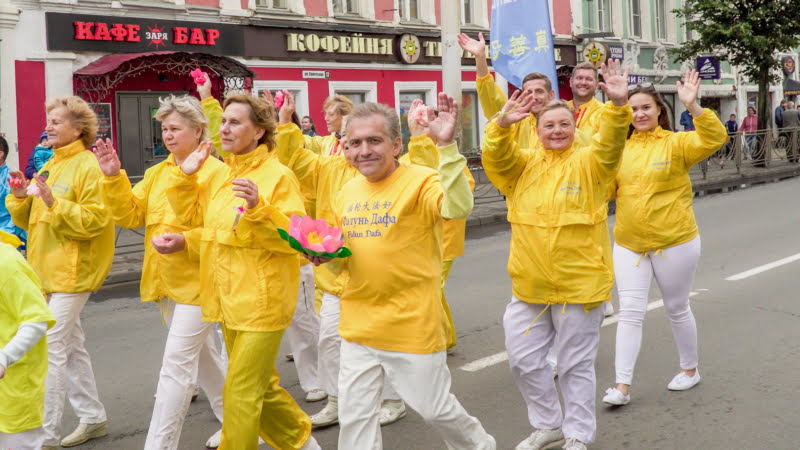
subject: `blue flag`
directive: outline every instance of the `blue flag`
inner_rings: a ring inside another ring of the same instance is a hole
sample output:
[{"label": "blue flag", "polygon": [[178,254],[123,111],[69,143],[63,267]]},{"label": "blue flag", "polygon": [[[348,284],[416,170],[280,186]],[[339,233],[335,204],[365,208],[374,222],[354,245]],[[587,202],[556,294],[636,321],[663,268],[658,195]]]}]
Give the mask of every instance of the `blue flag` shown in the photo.
[{"label": "blue flag", "polygon": [[548,75],[558,99],[558,84],[548,2],[547,0],[493,0],[492,5],[490,37],[490,52],[494,69],[514,85],[521,88],[524,77],[533,72],[539,72]]}]

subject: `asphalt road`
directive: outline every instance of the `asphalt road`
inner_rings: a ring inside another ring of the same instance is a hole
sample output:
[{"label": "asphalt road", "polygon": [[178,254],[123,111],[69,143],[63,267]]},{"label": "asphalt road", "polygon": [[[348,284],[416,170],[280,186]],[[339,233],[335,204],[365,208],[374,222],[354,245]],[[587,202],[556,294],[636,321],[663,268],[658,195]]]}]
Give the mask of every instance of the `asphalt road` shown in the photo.
[{"label": "asphalt road", "polygon": [[[800,430],[797,426],[798,378],[800,371],[800,311],[796,283],[800,262],[790,262],[733,282],[725,278],[800,253],[799,178],[787,181],[698,199],[694,206],[701,232],[703,251],[694,286],[692,305],[699,329],[701,383],[694,389],[679,393],[667,391],[666,386],[678,369],[677,353],[663,307],[648,312],[630,405],[614,410],[600,403],[604,389],[613,385],[615,323],[603,327],[597,364],[598,434],[593,449],[800,449]],[[510,296],[510,281],[505,271],[510,233],[507,224],[469,230],[465,255],[456,261],[446,291],[456,321],[459,342],[455,354],[448,359],[453,378],[453,391],[471,414],[479,418],[486,429],[496,437],[500,449],[511,449],[531,432],[523,403],[505,360],[469,373],[462,366],[504,351],[501,316]],[[142,449],[150,418],[166,330],[161,324],[157,305],[140,304],[136,284],[104,289],[93,296],[82,315],[102,399],[108,411],[110,435],[77,448],[84,449]],[[382,429],[385,449],[441,449],[445,446],[433,430],[411,411],[406,419]],[[219,428],[203,396],[191,406],[183,430],[180,449],[202,449],[208,436]],[[293,365],[279,358],[278,367],[285,387],[298,399],[303,397]],[[336,448],[338,427],[313,432],[324,449]],[[65,415],[65,431],[70,431],[77,421],[69,406]],[[320,409],[322,404],[301,403],[310,414]],[[661,298],[654,282],[650,302]]]}]

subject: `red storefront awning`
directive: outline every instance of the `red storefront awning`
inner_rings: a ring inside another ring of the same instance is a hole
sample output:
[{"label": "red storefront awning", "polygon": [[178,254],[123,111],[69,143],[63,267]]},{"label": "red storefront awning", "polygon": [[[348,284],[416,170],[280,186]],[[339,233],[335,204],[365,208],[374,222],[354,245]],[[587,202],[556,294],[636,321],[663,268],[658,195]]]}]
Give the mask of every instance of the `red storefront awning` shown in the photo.
[{"label": "red storefront awning", "polygon": [[109,54],[94,61],[75,72],[75,75],[103,75],[116,69],[125,62],[142,57],[154,55],[166,55],[175,53],[176,52],[165,51],[160,52],[128,53]]}]

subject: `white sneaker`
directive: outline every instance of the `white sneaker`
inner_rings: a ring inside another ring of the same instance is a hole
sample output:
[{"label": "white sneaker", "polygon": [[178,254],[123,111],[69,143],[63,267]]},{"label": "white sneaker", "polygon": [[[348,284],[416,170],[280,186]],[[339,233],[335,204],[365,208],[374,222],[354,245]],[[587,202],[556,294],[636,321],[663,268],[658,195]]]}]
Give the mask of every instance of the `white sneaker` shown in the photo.
[{"label": "white sneaker", "polygon": [[515,448],[517,450],[540,450],[557,448],[565,443],[562,430],[559,428],[557,429],[542,429],[536,430],[527,438],[518,444]]},{"label": "white sneaker", "polygon": [[339,423],[338,414],[338,398],[333,396],[329,395],[327,404],[322,410],[310,417],[313,428],[325,427],[334,425]]},{"label": "white sneaker", "polygon": [[105,436],[108,434],[107,429],[107,421],[95,424],[90,424],[80,423],[76,429],[70,434],[61,441],[61,447],[73,447],[81,444],[91,439]]},{"label": "white sneaker", "polygon": [[674,377],[668,385],[668,389],[674,391],[680,391],[687,390],[693,387],[700,382],[701,378],[699,374],[699,370],[696,370],[694,377],[689,377],[686,373],[682,371]]},{"label": "white sneaker", "polygon": [[387,399],[382,402],[379,414],[379,422],[381,426],[392,424],[406,416],[406,408],[403,400],[393,400]]},{"label": "white sneaker", "polygon": [[221,444],[221,429],[220,429],[210,437],[205,444],[207,449],[214,449],[218,448]]},{"label": "white sneaker", "polygon": [[630,394],[625,395],[615,387],[606,389],[606,395],[604,396],[602,401],[607,404],[618,406],[620,406],[628,404],[630,400]]},{"label": "white sneaker", "polygon": [[315,402],[323,400],[327,398],[328,394],[322,389],[313,389],[307,393],[305,400],[307,402]]},{"label": "white sneaker", "polygon": [[604,314],[605,317],[608,317],[614,314],[614,309],[613,305],[610,301],[605,303],[605,307]]},{"label": "white sneaker", "polygon": [[586,445],[582,442],[575,438],[568,438],[563,448],[565,450],[587,450],[587,449]]},{"label": "white sneaker", "polygon": [[301,448],[300,450],[321,450],[321,447],[313,436],[309,436],[308,440],[306,442]]}]

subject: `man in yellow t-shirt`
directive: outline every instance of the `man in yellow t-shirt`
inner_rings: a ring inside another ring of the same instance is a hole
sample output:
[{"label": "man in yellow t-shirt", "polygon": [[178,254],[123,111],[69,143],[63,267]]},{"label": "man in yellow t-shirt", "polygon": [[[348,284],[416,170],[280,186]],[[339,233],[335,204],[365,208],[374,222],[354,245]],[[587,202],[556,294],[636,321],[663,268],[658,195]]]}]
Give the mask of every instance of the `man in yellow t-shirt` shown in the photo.
[{"label": "man in yellow t-shirt", "polygon": [[0,448],[27,449],[40,449],[46,436],[43,429],[45,378],[47,374],[47,341],[43,338],[47,329],[54,324],[55,320],[45,301],[40,281],[11,242],[18,244],[18,239],[12,235],[0,231],[0,265],[3,269],[0,273],[0,406]]},{"label": "man in yellow t-shirt", "polygon": [[353,109],[347,124],[345,158],[361,173],[343,186],[336,199],[336,218],[354,255],[346,260],[349,278],[340,301],[341,310],[339,332],[342,338],[339,384],[340,420],[339,449],[382,448],[379,420],[381,391],[386,377],[404,401],[438,430],[449,448],[494,449],[496,444],[477,419],[470,417],[450,391],[450,377],[445,354],[447,321],[441,301],[442,243],[442,220],[467,218],[474,203],[463,170],[467,161],[459,153],[453,138],[458,114],[457,104],[445,94],[439,93],[439,116],[433,121],[433,111],[429,108],[430,129],[439,143],[440,163],[438,172],[422,166],[400,164],[397,160],[402,149],[398,117],[393,109],[373,103],[360,104]]}]

